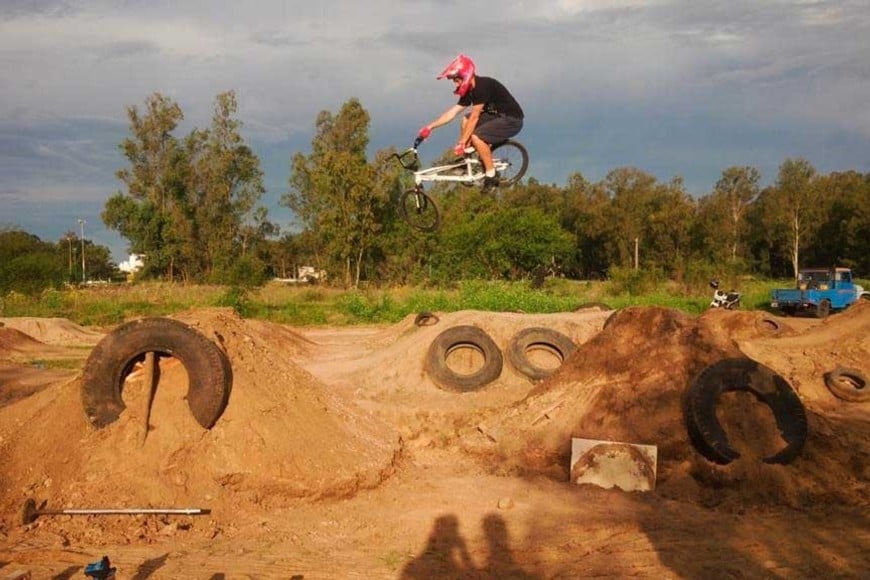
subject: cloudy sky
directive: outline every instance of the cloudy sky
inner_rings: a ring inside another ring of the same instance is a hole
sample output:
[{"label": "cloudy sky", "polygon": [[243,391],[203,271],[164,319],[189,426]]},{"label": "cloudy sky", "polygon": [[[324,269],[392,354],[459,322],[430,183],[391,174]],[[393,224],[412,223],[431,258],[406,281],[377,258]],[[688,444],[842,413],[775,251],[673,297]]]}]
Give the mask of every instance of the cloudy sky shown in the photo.
[{"label": "cloudy sky", "polygon": [[[355,96],[371,114],[371,149],[408,146],[419,128],[453,103],[452,85],[434,78],[457,53],[464,52],[476,60],[479,74],[497,77],[512,91],[526,111],[526,125],[520,137],[531,153],[530,177],[561,185],[575,172],[595,182],[617,167],[634,166],[666,181],[680,175],[692,195],[708,194],[726,167],[749,164],[761,170],[763,186],[774,182],[779,165],[787,158],[804,157],[821,173],[851,169],[870,173],[870,0],[533,0],[305,0],[0,0],[0,226],[18,226],[52,242],[84,223],[85,238],[109,246],[118,260],[125,258],[126,242],[104,227],[99,216],[107,198],[122,188],[114,173],[126,165],[117,145],[129,134],[125,109],[157,91],[177,101],[186,116],[178,136],[209,124],[216,95],[235,90],[245,137],[262,161],[272,218],[288,230],[293,216],[276,202],[287,187],[290,156],[309,147],[318,111],[335,111]],[[456,139],[455,126],[441,128],[420,151],[431,159]]]}]

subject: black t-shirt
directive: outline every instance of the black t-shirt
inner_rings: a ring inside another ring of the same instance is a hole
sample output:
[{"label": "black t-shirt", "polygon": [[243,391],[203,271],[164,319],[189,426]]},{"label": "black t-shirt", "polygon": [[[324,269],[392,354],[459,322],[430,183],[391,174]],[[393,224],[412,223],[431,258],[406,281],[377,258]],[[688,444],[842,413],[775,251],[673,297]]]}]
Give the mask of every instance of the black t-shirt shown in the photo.
[{"label": "black t-shirt", "polygon": [[508,90],[497,80],[489,77],[475,76],[475,86],[459,99],[458,104],[465,107],[482,104],[484,105],[484,113],[503,115],[522,119],[524,114],[520,106]]}]

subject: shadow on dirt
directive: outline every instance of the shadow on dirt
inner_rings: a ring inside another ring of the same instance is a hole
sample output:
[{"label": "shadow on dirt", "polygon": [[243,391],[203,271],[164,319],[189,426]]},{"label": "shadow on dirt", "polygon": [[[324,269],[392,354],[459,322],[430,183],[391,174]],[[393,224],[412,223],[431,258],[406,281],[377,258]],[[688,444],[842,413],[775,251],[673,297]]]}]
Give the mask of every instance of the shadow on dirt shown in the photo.
[{"label": "shadow on dirt", "polygon": [[146,560],[140,564],[132,580],[144,580],[150,577],[158,571],[158,570],[164,566],[170,554],[166,553],[158,557]]},{"label": "shadow on dirt", "polygon": [[[867,530],[870,519],[853,511],[842,509],[829,513],[838,522],[833,525],[826,515],[799,515],[782,512],[780,517],[772,518],[769,509],[763,518],[745,514],[710,512],[709,516],[690,521],[683,516],[684,508],[676,504],[656,512],[652,517],[639,519],[640,527],[656,550],[660,563],[672,571],[677,578],[807,578],[862,577],[866,572],[868,563],[866,539],[853,532],[859,529]],[[711,541],[719,547],[711,549]]]},{"label": "shadow on dirt", "polygon": [[56,575],[52,576],[52,580],[68,580],[73,578],[77,576],[77,573],[83,568],[80,566],[71,566]]},{"label": "shadow on dirt", "polygon": [[523,580],[533,580],[539,577],[524,571],[515,560],[511,548],[511,542],[507,527],[503,518],[495,514],[489,514],[484,518],[482,525],[487,545],[487,557],[485,565],[479,568],[472,559],[465,539],[459,532],[459,519],[451,514],[436,519],[426,545],[420,555],[406,564],[400,576],[400,580],[417,580],[439,578],[509,578]]},{"label": "shadow on dirt", "polygon": [[[700,503],[713,509],[699,511],[696,518],[685,518],[686,507],[680,503],[662,504],[658,511],[642,513],[638,520],[639,527],[655,548],[661,563],[680,577],[787,577],[791,578],[862,577],[870,565],[867,531],[870,527],[870,517],[866,509],[870,495],[866,482],[866,454],[860,444],[870,436],[870,425],[863,419],[836,419],[809,412],[810,434],[803,452],[792,464],[780,466],[735,462],[734,466],[710,466],[704,479]],[[719,547],[715,555],[709,547],[711,542]]]}]

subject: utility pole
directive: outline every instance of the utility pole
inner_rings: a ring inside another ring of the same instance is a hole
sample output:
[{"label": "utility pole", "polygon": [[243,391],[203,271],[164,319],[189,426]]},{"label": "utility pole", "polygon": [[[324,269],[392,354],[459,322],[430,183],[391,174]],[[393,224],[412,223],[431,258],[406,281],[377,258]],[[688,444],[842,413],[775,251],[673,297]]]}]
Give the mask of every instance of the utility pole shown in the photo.
[{"label": "utility pole", "polygon": [[84,283],[86,282],[85,261],[85,249],[84,230],[84,226],[87,222],[83,219],[77,219],[79,226],[80,224],[81,236],[82,260],[82,282]]},{"label": "utility pole", "polygon": [[639,267],[639,239],[637,236],[634,240],[634,268],[636,271]]},{"label": "utility pole", "polygon": [[66,236],[66,240],[68,243],[68,255],[69,271],[68,280],[72,283],[73,262],[72,257],[72,243],[73,235],[69,231]]}]

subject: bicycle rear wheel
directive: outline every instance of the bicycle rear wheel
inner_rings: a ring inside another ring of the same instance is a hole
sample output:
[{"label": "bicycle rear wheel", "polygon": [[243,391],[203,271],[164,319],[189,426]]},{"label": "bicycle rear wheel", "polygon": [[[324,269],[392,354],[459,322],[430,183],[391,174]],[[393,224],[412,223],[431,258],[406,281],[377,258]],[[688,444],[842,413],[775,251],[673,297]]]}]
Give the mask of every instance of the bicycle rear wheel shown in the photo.
[{"label": "bicycle rear wheel", "polygon": [[501,144],[493,147],[493,160],[495,167],[499,174],[501,185],[513,185],[519,181],[525,174],[528,168],[529,158],[526,148],[518,142],[509,139]]},{"label": "bicycle rear wheel", "polygon": [[421,231],[430,232],[436,230],[440,225],[440,215],[437,207],[433,199],[421,189],[416,189],[405,190],[400,199],[400,211],[403,218],[410,226]]}]

